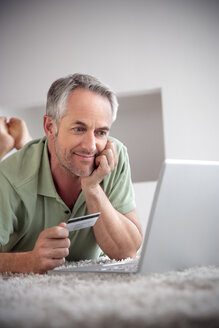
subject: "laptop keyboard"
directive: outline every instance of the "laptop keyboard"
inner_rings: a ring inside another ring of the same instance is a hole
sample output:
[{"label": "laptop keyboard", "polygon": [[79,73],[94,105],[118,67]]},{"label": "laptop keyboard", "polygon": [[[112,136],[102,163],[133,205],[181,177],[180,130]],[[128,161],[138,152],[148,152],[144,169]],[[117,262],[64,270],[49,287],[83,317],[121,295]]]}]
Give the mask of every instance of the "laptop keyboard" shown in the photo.
[{"label": "laptop keyboard", "polygon": [[137,271],[138,263],[138,259],[129,259],[131,260],[127,260],[110,263],[96,263],[94,264],[90,263],[78,265],[70,265],[66,266],[58,267],[51,271],[56,272],[125,272],[123,273],[130,272],[135,272]]}]

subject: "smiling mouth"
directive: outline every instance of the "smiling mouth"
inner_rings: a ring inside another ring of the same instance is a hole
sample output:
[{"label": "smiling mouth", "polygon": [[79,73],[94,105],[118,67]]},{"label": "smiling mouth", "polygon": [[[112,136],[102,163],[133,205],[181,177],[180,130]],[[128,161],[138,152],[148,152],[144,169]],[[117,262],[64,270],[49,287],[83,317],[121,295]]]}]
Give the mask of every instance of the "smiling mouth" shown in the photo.
[{"label": "smiling mouth", "polygon": [[87,155],[74,153],[74,155],[75,155],[81,159],[87,161],[93,161],[95,157],[95,155]]}]

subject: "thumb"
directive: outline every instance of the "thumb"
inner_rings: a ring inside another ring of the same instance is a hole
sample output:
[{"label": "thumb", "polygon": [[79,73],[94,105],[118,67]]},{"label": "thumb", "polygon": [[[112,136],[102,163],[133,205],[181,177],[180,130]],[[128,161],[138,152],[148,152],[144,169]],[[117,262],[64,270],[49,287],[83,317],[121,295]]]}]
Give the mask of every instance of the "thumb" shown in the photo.
[{"label": "thumb", "polygon": [[59,225],[60,227],[64,227],[65,228],[66,227],[66,223],[65,222],[61,222]]}]

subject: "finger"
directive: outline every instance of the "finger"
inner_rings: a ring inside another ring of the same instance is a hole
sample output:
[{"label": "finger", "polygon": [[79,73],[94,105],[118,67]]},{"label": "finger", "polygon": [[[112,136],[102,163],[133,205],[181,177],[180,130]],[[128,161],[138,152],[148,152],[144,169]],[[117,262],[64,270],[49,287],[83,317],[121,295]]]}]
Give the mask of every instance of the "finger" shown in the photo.
[{"label": "finger", "polygon": [[[110,168],[111,166],[111,164],[114,163],[113,154],[111,150],[112,149],[107,149],[107,150],[105,149],[100,155],[96,157],[96,165],[98,166],[102,163],[103,165],[103,169],[105,166],[106,163]],[[106,161],[107,162],[103,161],[102,161],[105,157]]]},{"label": "finger", "polygon": [[106,157],[108,163],[108,167],[109,165],[111,172],[115,167],[115,161],[113,152],[111,148],[110,149],[106,149],[104,152],[104,154]]},{"label": "finger", "polygon": [[53,259],[60,259],[64,258],[69,255],[69,249],[67,248],[57,248],[55,249],[49,249],[48,248],[46,257]]},{"label": "finger", "polygon": [[69,235],[69,231],[65,228],[60,226],[56,226],[45,230],[40,233],[40,237],[43,238],[67,238]]},{"label": "finger", "polygon": [[53,270],[53,269],[62,265],[65,263],[65,258],[61,258],[63,259],[45,259],[47,260],[43,262],[42,267],[36,270],[36,272],[40,273],[44,273],[48,271],[49,270]]},{"label": "finger", "polygon": [[96,164],[98,167],[96,171],[99,173],[99,177],[102,178],[111,172],[111,169],[108,163],[107,157],[104,154],[99,156],[96,159]]},{"label": "finger", "polygon": [[106,149],[100,154],[106,156],[107,161],[111,171],[113,171],[115,167],[117,164],[117,157],[116,159],[113,151],[112,148],[107,148],[109,149]]},{"label": "finger", "polygon": [[118,155],[115,143],[111,141],[111,149],[113,153],[115,165],[115,167],[118,163]]},{"label": "finger", "polygon": [[108,140],[106,145],[105,149],[110,149],[115,146],[114,142],[112,140]]},{"label": "finger", "polygon": [[107,149],[111,148],[112,141],[111,140],[107,140],[107,143],[105,149]]},{"label": "finger", "polygon": [[118,164],[118,156],[115,144],[112,140],[108,140],[105,150],[106,148],[106,150],[109,149],[112,151],[114,159],[115,166],[114,167]]},{"label": "finger", "polygon": [[63,265],[65,262],[65,258],[61,258],[63,259],[54,259],[50,260],[51,266],[52,264],[52,269],[59,266]]},{"label": "finger", "polygon": [[40,242],[40,247],[47,248],[55,249],[60,248],[69,248],[70,246],[70,240],[69,238],[55,239],[50,239],[52,238],[48,239],[48,238]]},{"label": "finger", "polygon": [[59,225],[60,227],[64,227],[65,228],[66,227],[66,223],[65,222],[61,222]]}]

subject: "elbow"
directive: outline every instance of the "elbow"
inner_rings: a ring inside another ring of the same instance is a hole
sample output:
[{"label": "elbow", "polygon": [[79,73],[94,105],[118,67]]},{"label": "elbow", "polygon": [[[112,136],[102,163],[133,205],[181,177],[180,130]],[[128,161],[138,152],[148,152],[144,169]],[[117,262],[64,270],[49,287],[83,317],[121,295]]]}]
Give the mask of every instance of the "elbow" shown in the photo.
[{"label": "elbow", "polygon": [[119,248],[110,254],[106,254],[110,257],[110,259],[118,260],[116,261],[123,260],[129,258],[133,259],[136,258],[138,250],[139,250],[142,244],[142,238],[143,237],[139,238],[138,243],[137,243],[131,247]]},{"label": "elbow", "polygon": [[110,259],[118,261],[123,260],[130,258],[132,259],[136,258],[137,252],[136,250],[136,252],[132,251],[131,253],[131,251],[127,252],[128,251],[124,252],[126,251],[122,252],[118,252],[117,254],[113,255],[109,256],[111,255],[107,255],[111,258]]}]

